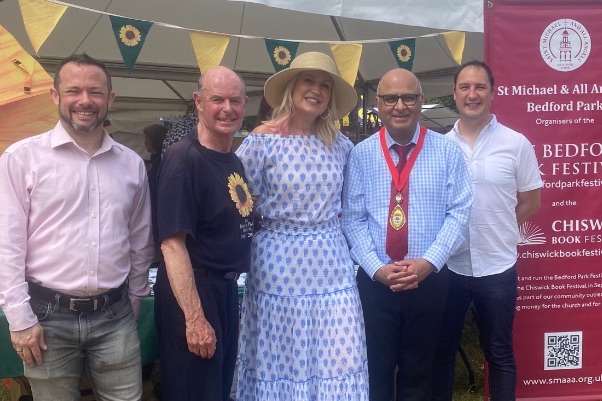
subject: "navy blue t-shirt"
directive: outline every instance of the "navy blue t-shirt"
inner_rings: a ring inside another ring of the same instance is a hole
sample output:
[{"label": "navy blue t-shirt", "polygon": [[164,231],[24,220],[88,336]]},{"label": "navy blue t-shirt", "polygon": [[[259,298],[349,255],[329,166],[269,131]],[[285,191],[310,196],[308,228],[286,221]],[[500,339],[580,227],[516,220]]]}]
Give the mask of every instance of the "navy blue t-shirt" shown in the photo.
[{"label": "navy blue t-shirt", "polygon": [[193,268],[206,268],[227,272],[249,272],[251,242],[253,233],[252,202],[246,182],[242,163],[233,152],[223,153],[211,150],[201,145],[195,128],[178,142],[168,148],[160,166],[158,182],[158,218],[159,236],[160,242],[180,232],[186,232],[186,245]]}]

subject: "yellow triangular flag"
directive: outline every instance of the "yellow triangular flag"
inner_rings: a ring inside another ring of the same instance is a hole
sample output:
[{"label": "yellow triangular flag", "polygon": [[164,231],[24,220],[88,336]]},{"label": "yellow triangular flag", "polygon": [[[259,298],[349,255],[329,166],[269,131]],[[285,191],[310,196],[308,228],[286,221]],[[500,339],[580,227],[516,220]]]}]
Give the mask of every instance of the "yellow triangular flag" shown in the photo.
[{"label": "yellow triangular flag", "polygon": [[47,2],[40,0],[19,0],[20,7],[25,27],[31,43],[37,54],[42,45],[54,29],[68,7]]},{"label": "yellow triangular flag", "polygon": [[356,79],[362,52],[362,44],[331,44],[330,47],[334,57],[335,62],[341,74],[342,78],[353,86]]},{"label": "yellow triangular flag", "polygon": [[452,56],[458,65],[462,64],[462,60],[465,43],[465,32],[452,31],[442,33],[443,36]]},{"label": "yellow triangular flag", "polygon": [[196,57],[199,68],[202,73],[213,67],[219,66],[226,50],[230,37],[226,35],[190,31],[189,33]]}]

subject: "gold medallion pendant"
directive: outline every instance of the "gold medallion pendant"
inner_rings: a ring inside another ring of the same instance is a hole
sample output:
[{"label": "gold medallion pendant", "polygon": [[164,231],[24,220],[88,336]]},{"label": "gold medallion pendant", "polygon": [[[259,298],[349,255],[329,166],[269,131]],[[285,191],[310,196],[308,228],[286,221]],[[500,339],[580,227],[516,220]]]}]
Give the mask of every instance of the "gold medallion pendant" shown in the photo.
[{"label": "gold medallion pendant", "polygon": [[390,220],[389,220],[391,225],[394,230],[398,230],[402,229],[406,222],[406,218],[403,210],[398,203],[393,209],[390,216]]}]

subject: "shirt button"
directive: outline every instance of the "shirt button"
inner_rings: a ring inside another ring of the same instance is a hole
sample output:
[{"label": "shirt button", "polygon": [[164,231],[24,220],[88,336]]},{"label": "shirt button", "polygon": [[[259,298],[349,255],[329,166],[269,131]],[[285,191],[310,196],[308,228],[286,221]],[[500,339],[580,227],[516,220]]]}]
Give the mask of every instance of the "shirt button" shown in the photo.
[{"label": "shirt button", "polygon": [[91,190],[95,190],[96,188],[96,186],[91,186]]},{"label": "shirt button", "polygon": [[92,242],[91,244],[94,248],[95,246],[96,248],[97,244],[96,242]]},{"label": "shirt button", "polygon": [[97,215],[96,213],[92,213],[91,215],[94,219],[95,217],[96,219]]}]

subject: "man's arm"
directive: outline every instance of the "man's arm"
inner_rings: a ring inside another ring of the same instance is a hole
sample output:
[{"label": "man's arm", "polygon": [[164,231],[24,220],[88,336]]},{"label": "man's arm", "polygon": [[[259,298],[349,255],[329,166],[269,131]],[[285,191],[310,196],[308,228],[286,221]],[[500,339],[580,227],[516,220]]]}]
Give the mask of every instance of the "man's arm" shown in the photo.
[{"label": "man's arm", "polygon": [[175,235],[167,238],[162,242],[161,247],[164,257],[167,273],[173,293],[184,314],[186,325],[186,335],[189,351],[203,358],[213,358],[216,346],[216,338],[214,330],[205,317],[195,282],[190,258],[185,245],[186,233],[180,232]]},{"label": "man's arm", "polygon": [[43,363],[41,351],[46,349],[43,330],[32,310],[29,303],[28,286],[25,280],[25,261],[27,250],[27,227],[30,201],[24,172],[19,162],[9,153],[5,153],[0,158],[0,224],[0,278],[0,304],[9,323],[9,327],[12,344],[21,359],[30,366]]},{"label": "man's arm", "polygon": [[439,195],[446,199],[446,208],[443,223],[433,242],[422,256],[423,259],[431,263],[438,272],[441,269],[451,254],[456,251],[465,239],[467,228],[469,221],[472,202],[472,191],[470,177],[460,149],[455,145],[447,152],[445,164],[448,171],[448,181],[446,186]]},{"label": "man's arm", "polygon": [[148,271],[153,259],[154,249],[152,234],[151,208],[147,174],[142,161],[141,160],[139,168],[140,185],[137,196],[133,201],[132,213],[129,220],[130,261],[131,265],[130,272],[128,276],[129,284],[128,290],[134,313],[136,320],[139,314],[142,299],[150,293],[150,287],[148,281]]},{"label": "man's arm", "polygon": [[363,174],[364,170],[361,165],[361,161],[354,149],[351,153],[348,164],[345,170],[343,193],[342,194],[342,214],[341,227],[350,247],[350,252],[352,257],[366,272],[369,276],[374,278],[376,271],[380,268],[385,265],[379,258],[376,252],[376,248],[368,228],[368,212],[366,207],[366,203],[363,184]]},{"label": "man's arm", "polygon": [[530,217],[538,211],[541,205],[541,188],[540,188],[529,191],[523,192],[517,192],[517,204],[515,208],[517,221],[519,228]]},{"label": "man's arm", "polygon": [[519,153],[519,163],[516,171],[517,177],[516,176],[518,190],[517,195],[517,204],[515,208],[517,223],[519,227],[535,213],[538,211],[541,205],[541,188],[543,184],[535,152],[533,146],[524,136]]}]

